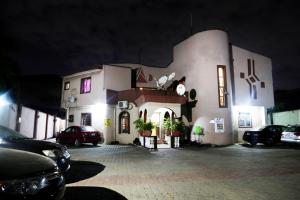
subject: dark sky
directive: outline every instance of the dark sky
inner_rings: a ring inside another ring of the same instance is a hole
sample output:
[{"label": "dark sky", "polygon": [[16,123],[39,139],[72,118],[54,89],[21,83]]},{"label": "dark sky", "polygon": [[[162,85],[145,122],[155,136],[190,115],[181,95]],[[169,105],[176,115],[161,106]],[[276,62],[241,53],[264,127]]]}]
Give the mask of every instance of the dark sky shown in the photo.
[{"label": "dark sky", "polygon": [[147,65],[165,67],[172,61],[172,49],[175,44],[190,36],[190,16],[193,15],[193,33],[211,29],[222,29],[229,33],[230,41],[235,45],[271,57],[273,62],[273,76],[275,89],[291,89],[300,87],[300,38],[300,28],[299,23],[300,11],[295,1],[283,0],[250,1],[234,0],[223,1],[219,0],[193,0],[109,0],[105,1],[93,0],[3,0],[1,4],[0,23],[1,27],[1,47],[4,53],[17,62],[24,74],[64,74],[71,70],[81,69],[85,66],[94,64],[127,62],[134,63],[141,63]]}]

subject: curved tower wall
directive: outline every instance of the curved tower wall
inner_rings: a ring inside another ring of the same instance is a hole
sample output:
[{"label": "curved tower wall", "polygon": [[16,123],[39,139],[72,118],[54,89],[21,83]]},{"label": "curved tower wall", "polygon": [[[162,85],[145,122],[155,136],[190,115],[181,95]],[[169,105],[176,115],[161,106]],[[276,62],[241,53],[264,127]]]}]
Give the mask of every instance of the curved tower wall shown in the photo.
[{"label": "curved tower wall", "polygon": [[[192,110],[193,120],[191,124],[203,126],[205,135],[203,138],[202,142],[220,145],[232,144],[233,140],[231,117],[231,92],[229,48],[228,36],[225,32],[218,30],[213,30],[209,31],[201,32],[192,36],[174,47],[174,57],[172,62],[169,67],[170,72],[176,72],[176,79],[180,79],[183,75],[187,78],[185,84],[187,91],[189,91],[194,88],[197,93],[196,99],[198,102]],[[228,107],[226,108],[219,108],[218,93],[217,65],[226,65],[227,86],[227,90],[229,94],[227,97]],[[216,118],[224,118],[224,133],[216,133],[214,124],[209,122]]]}]

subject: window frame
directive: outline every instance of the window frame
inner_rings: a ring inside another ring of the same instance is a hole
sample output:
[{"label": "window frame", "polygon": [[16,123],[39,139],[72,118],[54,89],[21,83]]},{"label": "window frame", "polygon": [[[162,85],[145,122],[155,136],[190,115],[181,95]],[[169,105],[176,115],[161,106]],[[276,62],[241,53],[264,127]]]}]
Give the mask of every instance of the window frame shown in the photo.
[{"label": "window frame", "polygon": [[[122,111],[121,113],[120,111],[119,118],[119,134],[125,133],[126,134],[130,134],[130,113],[126,111]],[[122,120],[124,115],[127,114],[127,121],[128,119],[127,124],[128,125],[127,129],[123,129],[123,120]],[[123,132],[123,130],[127,130],[129,132]]]},{"label": "window frame", "polygon": [[[91,77],[84,77],[86,78],[82,78],[80,84],[80,94],[84,94],[92,92],[91,91],[92,84],[91,81],[92,83],[91,79],[92,81]],[[84,83],[86,80],[90,80],[90,82],[89,91],[85,92],[84,89]]]},{"label": "window frame", "polygon": [[[64,81],[64,90],[69,90],[70,88],[70,81],[66,81],[65,83]],[[68,86],[68,87],[67,88],[67,86]]]},{"label": "window frame", "polygon": [[[218,87],[218,98],[219,108],[227,108],[228,106],[228,100],[226,92],[227,92],[227,81],[226,70],[226,66],[224,65],[217,65],[217,79],[218,83],[217,81]],[[221,86],[220,78],[221,78],[220,74],[219,73],[219,69],[222,69],[223,71],[223,86]],[[223,95],[222,97],[220,91],[222,87],[223,89]],[[224,106],[221,102],[221,98],[223,98],[224,104]]]}]

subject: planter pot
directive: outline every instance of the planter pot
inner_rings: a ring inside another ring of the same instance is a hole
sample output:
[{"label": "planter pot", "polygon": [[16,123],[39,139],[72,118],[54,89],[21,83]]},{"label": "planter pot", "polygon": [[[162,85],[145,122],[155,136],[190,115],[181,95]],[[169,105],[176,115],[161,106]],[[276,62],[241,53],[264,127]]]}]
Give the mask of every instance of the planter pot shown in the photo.
[{"label": "planter pot", "polygon": [[178,137],[182,135],[183,134],[179,131],[173,131],[172,134],[172,136],[174,136]]},{"label": "planter pot", "polygon": [[140,136],[144,136],[144,131],[138,131],[138,132]]}]

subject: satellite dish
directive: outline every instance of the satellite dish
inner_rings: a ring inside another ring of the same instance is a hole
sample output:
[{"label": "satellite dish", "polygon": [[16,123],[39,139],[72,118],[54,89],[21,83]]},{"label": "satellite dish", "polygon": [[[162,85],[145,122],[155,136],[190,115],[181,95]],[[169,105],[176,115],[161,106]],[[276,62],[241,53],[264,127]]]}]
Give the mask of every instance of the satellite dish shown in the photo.
[{"label": "satellite dish", "polygon": [[177,94],[181,96],[184,95],[184,94],[186,90],[184,85],[182,84],[178,84],[177,88],[176,89]]},{"label": "satellite dish", "polygon": [[168,81],[171,81],[175,76],[175,72],[171,73],[168,77]]},{"label": "satellite dish", "polygon": [[168,80],[168,77],[166,76],[161,76],[163,77],[159,78],[158,83],[159,86],[162,86],[166,84]]},{"label": "satellite dish", "polygon": [[193,88],[190,92],[190,98],[193,100],[195,100],[197,93],[196,95],[196,90],[194,89]]}]

